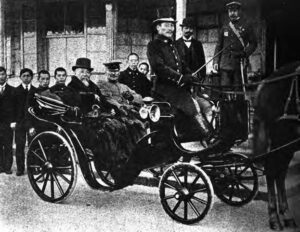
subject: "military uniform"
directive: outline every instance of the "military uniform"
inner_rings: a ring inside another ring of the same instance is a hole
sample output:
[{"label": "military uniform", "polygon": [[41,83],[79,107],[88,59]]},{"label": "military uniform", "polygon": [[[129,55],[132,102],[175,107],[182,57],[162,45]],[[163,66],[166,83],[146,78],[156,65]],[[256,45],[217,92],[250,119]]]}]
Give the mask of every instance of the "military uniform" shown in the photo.
[{"label": "military uniform", "polygon": [[133,70],[128,67],[127,69],[121,72],[119,78],[119,82],[128,86],[128,87],[144,97],[146,96],[150,96],[151,84],[149,80],[148,80],[146,76],[137,70]]},{"label": "military uniform", "polygon": [[[229,25],[229,24],[223,26],[220,31],[217,46],[216,44],[215,54],[222,50],[224,48],[226,48],[221,54],[214,59],[213,63],[218,65],[221,76],[220,84],[224,86],[225,85],[239,85],[242,83],[241,70],[241,59],[243,59],[243,63],[245,64],[249,57],[255,50],[257,46],[256,36],[253,29],[251,25],[240,20],[233,24],[236,29],[239,33],[244,43],[244,47],[240,40]],[[241,87],[237,87],[232,90],[241,90]],[[246,64],[245,66],[243,71],[246,72]]]}]

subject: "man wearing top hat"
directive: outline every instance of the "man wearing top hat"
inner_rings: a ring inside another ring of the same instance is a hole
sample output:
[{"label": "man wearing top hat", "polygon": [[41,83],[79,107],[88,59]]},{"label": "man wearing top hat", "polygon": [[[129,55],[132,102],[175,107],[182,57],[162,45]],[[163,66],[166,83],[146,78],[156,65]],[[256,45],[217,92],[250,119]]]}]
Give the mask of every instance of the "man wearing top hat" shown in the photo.
[{"label": "man wearing top hat", "polygon": [[120,75],[120,66],[121,62],[117,61],[113,61],[105,63],[104,64],[106,68],[107,81],[98,81],[97,85],[100,89],[103,95],[107,97],[109,99],[114,99],[120,104],[136,103],[141,104],[142,102],[142,95],[138,94],[133,90],[126,85],[121,83],[120,84],[118,80]]},{"label": "man wearing top hat", "polygon": [[[205,64],[205,57],[203,47],[201,42],[193,38],[193,36],[195,25],[193,18],[185,18],[180,26],[181,26],[182,30],[182,37],[177,40],[176,40],[175,44],[180,56],[184,61],[191,71],[194,72],[198,69]],[[204,67],[199,73],[198,77],[203,78],[205,77],[206,73],[206,68],[204,65]]]},{"label": "man wearing top hat", "polygon": [[200,111],[196,102],[192,97],[190,90],[190,85],[192,81],[196,81],[198,79],[191,75],[191,71],[186,66],[181,58],[173,40],[176,21],[171,16],[170,12],[158,11],[158,18],[153,21],[153,26],[157,32],[155,39],[148,44],[147,53],[148,58],[152,71],[156,74],[157,78],[156,85],[154,90],[155,96],[171,103],[176,115],[183,115],[187,118],[189,122],[185,122],[186,125],[195,125],[194,128],[196,128],[202,138],[208,138],[211,132],[207,121]]},{"label": "man wearing top hat", "polygon": [[[252,26],[245,22],[241,17],[241,9],[242,5],[240,1],[237,0],[235,1],[230,0],[226,5],[227,10],[229,18],[229,22],[222,27],[220,31],[217,46],[216,44],[215,54],[225,48],[225,49],[220,55],[215,58],[213,62],[213,66],[215,70],[220,72],[221,78],[220,83],[222,86],[229,85],[238,85],[242,84],[242,76],[241,69],[245,74],[248,59],[250,55],[254,52],[257,46],[257,39]],[[242,88],[240,87],[236,87],[231,89],[240,91]]]}]

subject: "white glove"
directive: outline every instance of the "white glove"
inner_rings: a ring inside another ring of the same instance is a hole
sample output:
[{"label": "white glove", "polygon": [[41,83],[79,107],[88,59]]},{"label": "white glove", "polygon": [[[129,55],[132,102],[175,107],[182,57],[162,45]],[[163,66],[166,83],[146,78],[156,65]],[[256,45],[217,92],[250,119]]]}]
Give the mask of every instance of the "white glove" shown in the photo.
[{"label": "white glove", "polygon": [[34,128],[30,128],[29,130],[29,134],[32,138],[36,133],[36,130]]},{"label": "white glove", "polygon": [[11,128],[14,129],[16,128],[16,122],[12,122],[10,125]]}]

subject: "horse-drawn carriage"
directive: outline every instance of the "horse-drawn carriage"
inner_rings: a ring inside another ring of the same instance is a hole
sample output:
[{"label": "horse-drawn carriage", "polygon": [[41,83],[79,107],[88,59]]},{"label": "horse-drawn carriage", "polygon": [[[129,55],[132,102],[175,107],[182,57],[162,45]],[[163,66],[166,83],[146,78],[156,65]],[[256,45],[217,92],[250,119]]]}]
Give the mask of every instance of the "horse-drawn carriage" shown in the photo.
[{"label": "horse-drawn carriage", "polygon": [[[85,116],[77,120],[70,120],[66,113],[70,107],[59,101],[41,95],[37,95],[38,110],[30,108],[29,112],[38,120],[48,125],[49,129],[40,133],[31,141],[27,155],[27,164],[29,180],[34,190],[41,199],[50,202],[61,202],[71,195],[75,187],[78,174],[78,165],[87,184],[94,189],[113,191],[124,187],[132,183],[141,170],[149,170],[159,181],[159,193],[162,205],[167,214],[176,221],[187,224],[195,223],[203,219],[213,204],[214,194],[228,204],[235,206],[243,205],[251,201],[256,195],[258,188],[258,180],[256,169],[246,156],[230,151],[233,144],[242,139],[248,134],[248,127],[244,126],[243,133],[238,136],[233,136],[228,140],[223,138],[227,136],[225,124],[230,124],[230,128],[236,135],[242,129],[239,127],[237,131],[232,130],[238,125],[231,121],[232,112],[227,111],[235,102],[221,102],[215,106],[210,118],[210,122],[215,130],[209,141],[201,141],[202,148],[193,152],[183,146],[184,139],[178,135],[175,117],[168,102],[154,102],[150,99],[146,99],[145,103],[139,111],[141,118],[147,122],[147,133],[136,144],[135,150],[125,162],[122,168],[116,169],[101,159],[82,143],[84,139],[77,128],[82,128],[85,120],[96,120],[100,109],[96,106],[94,110],[95,114]],[[126,184],[120,185],[116,184],[115,176],[121,176],[127,180]],[[192,162],[180,162],[182,157],[193,157]],[[245,102],[243,115],[247,117],[248,106]],[[159,172],[157,168],[164,171]]]}]

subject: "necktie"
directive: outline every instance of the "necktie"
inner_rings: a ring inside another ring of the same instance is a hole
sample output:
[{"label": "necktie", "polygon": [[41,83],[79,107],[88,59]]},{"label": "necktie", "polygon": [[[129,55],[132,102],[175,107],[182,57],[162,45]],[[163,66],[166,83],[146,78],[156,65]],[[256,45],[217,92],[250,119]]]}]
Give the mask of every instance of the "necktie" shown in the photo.
[{"label": "necktie", "polygon": [[4,90],[4,87],[2,85],[0,88],[0,94],[3,94]]}]

